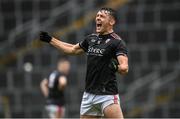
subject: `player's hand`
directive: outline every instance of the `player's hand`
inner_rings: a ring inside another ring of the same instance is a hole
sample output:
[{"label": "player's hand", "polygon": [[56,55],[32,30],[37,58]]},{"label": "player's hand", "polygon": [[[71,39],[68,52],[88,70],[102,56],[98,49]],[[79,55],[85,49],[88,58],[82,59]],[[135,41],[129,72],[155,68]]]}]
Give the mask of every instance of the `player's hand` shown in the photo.
[{"label": "player's hand", "polygon": [[115,59],[111,59],[111,61],[109,65],[109,68],[115,72],[118,71],[118,66],[119,64],[117,60]]},{"label": "player's hand", "polygon": [[47,32],[41,31],[40,32],[39,36],[41,41],[49,43],[50,42],[52,38]]}]

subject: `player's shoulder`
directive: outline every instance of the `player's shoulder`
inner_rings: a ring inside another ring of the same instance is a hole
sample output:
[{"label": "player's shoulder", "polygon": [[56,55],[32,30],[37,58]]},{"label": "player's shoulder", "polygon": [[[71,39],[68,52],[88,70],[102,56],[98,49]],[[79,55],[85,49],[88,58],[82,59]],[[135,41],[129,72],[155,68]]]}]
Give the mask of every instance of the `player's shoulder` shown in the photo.
[{"label": "player's shoulder", "polygon": [[113,43],[118,44],[124,44],[125,45],[126,44],[124,40],[117,34],[116,33],[112,33],[111,36],[113,40],[112,41]]},{"label": "player's shoulder", "polygon": [[61,72],[60,72],[56,70],[53,71],[49,74],[52,75],[56,76],[61,75]]},{"label": "player's shoulder", "polygon": [[90,33],[92,34],[89,34],[86,36],[90,38],[91,37],[98,37],[98,34],[96,33]]},{"label": "player's shoulder", "polygon": [[112,38],[118,41],[118,40],[121,41],[123,39],[116,33],[114,32],[110,34]]},{"label": "player's shoulder", "polygon": [[90,43],[93,39],[93,41],[97,40],[98,36],[98,34],[94,33],[87,35],[85,39],[87,40],[85,41],[90,41]]}]

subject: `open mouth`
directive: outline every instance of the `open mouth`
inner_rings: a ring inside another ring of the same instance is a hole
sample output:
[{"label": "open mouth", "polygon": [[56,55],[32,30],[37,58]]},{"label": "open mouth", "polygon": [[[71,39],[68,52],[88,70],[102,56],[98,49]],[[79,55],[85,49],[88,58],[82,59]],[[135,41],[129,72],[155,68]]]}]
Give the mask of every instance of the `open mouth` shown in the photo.
[{"label": "open mouth", "polygon": [[97,25],[97,28],[99,28],[103,25],[101,23],[97,23],[96,27]]}]

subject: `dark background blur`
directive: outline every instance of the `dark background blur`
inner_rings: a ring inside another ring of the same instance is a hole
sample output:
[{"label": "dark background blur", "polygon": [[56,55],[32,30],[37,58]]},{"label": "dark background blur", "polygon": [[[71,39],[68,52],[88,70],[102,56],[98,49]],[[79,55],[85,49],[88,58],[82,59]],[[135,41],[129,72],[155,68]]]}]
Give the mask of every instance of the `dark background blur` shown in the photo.
[{"label": "dark background blur", "polygon": [[[51,71],[55,68],[58,57],[64,55],[50,45],[38,42],[38,33],[41,29],[47,31],[66,42],[72,43],[76,43],[82,40],[88,34],[94,32],[94,16],[98,9],[104,6],[112,7],[118,11],[119,21],[115,30],[126,42],[129,50],[129,64],[130,68],[129,75],[122,77],[118,75],[119,89],[122,107],[125,117],[176,117],[180,117],[180,30],[180,0],[0,0],[0,117],[24,117],[28,118],[37,117],[45,117],[47,116],[44,110],[45,101],[43,96],[40,91],[39,84],[42,79]],[[72,64],[71,73],[69,77],[67,90],[66,91],[67,102],[66,117],[79,117],[79,111],[81,98],[84,88],[84,84],[86,69],[86,55],[80,56],[70,56],[69,58]]]}]

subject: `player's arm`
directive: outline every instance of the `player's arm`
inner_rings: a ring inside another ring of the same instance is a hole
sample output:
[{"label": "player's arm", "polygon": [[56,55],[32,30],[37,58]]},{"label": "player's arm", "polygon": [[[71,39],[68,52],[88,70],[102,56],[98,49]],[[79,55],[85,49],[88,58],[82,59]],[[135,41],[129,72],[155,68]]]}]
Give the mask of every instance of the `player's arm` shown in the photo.
[{"label": "player's arm", "polygon": [[59,40],[53,37],[51,41],[50,42],[51,46],[52,45],[66,54],[77,55],[84,53],[84,50],[78,45],[80,44],[74,44],[76,45],[72,44],[66,43]]},{"label": "player's arm", "polygon": [[119,43],[117,43],[116,48],[116,56],[118,63],[117,62],[118,66],[117,64],[117,70],[120,74],[124,75],[128,73],[129,66],[128,65],[128,51],[126,45],[126,44],[123,40],[119,40]]},{"label": "player's arm", "polygon": [[67,78],[64,76],[60,76],[58,80],[58,87],[60,90],[64,90],[65,86],[66,88],[67,82]]},{"label": "player's arm", "polygon": [[46,32],[41,32],[40,35],[40,40],[46,42],[50,43],[50,44],[66,54],[76,55],[81,54],[85,51],[78,45],[80,44],[72,44],[61,41],[51,36]]},{"label": "player's arm", "polygon": [[47,79],[43,79],[40,84],[40,87],[42,92],[45,97],[47,97],[49,92],[48,91],[48,80]]},{"label": "player's arm", "polygon": [[128,62],[128,57],[125,55],[119,55],[118,57],[117,55],[118,63],[119,63],[117,71],[121,74],[123,75],[127,74],[129,69]]}]

